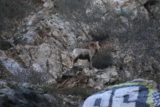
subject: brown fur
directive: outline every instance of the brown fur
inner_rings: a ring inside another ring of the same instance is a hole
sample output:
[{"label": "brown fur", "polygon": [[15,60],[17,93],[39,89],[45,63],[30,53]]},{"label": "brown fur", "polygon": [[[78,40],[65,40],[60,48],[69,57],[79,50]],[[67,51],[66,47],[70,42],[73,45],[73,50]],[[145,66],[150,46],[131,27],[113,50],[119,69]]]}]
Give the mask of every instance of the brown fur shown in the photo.
[{"label": "brown fur", "polygon": [[91,42],[88,47],[90,48],[86,49],[88,48],[75,48],[72,53],[72,68],[74,65],[78,60],[78,59],[87,60],[89,60],[87,61],[91,64],[89,65],[91,69],[92,67],[92,58],[98,51],[100,47],[99,44],[99,42]]}]

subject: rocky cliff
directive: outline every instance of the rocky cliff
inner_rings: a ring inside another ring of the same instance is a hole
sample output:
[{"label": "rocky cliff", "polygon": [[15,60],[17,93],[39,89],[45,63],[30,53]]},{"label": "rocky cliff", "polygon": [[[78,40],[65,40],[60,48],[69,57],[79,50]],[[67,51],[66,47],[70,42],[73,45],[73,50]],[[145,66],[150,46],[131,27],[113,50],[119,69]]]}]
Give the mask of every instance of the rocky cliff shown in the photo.
[{"label": "rocky cliff", "polygon": [[[138,78],[150,79],[159,82],[160,69],[159,62],[160,64],[159,58],[160,56],[159,51],[160,45],[159,41],[160,37],[160,2],[157,0],[73,0],[24,0],[11,2],[7,0],[0,0],[0,17],[1,21],[0,26],[0,74],[1,79],[9,80],[19,82],[28,82],[34,84],[48,85],[62,91],[61,97],[66,103],[74,106],[78,104],[79,101],[91,92],[97,89],[101,89],[109,85],[121,82]],[[86,48],[89,43],[95,41],[99,41],[101,47],[97,54],[93,58],[93,69],[88,69],[88,62],[85,60],[81,60],[76,63],[74,67],[72,67],[71,53],[74,48]],[[85,90],[88,89],[86,93],[81,92],[78,87],[80,87]],[[65,91],[70,92],[64,94]],[[67,95],[67,98],[62,97]],[[78,99],[75,102],[74,99]]]}]

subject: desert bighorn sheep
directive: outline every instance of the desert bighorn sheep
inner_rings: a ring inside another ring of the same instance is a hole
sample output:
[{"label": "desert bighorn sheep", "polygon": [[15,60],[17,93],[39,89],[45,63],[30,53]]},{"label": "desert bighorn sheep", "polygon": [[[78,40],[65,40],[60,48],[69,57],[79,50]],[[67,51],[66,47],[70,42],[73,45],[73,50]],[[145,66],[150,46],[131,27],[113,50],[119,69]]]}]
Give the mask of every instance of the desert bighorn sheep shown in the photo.
[{"label": "desert bighorn sheep", "polygon": [[74,65],[78,60],[79,59],[88,60],[89,64],[89,67],[92,68],[92,57],[97,53],[100,48],[99,42],[91,42],[89,45],[88,49],[86,48],[75,48],[72,53],[72,68]]}]

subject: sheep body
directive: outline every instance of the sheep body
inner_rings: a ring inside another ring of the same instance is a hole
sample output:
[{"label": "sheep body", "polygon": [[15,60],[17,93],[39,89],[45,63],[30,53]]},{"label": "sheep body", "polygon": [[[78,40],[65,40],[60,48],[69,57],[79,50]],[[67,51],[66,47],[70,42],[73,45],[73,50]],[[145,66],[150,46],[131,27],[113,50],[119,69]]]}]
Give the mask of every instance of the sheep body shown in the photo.
[{"label": "sheep body", "polygon": [[92,67],[92,58],[96,53],[97,51],[98,53],[99,45],[97,41],[96,43],[92,43],[93,46],[89,46],[89,49],[77,48],[74,49],[72,53],[72,67],[74,64],[75,63],[79,60],[77,59],[89,60],[87,61],[91,64],[89,65],[91,69]]}]

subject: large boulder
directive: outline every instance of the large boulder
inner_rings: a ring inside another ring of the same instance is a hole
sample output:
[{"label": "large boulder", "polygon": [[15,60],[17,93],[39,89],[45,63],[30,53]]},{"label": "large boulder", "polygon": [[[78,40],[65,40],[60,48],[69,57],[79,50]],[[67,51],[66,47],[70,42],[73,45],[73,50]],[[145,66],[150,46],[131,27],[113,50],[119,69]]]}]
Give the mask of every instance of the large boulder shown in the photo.
[{"label": "large boulder", "polygon": [[37,88],[35,87],[30,84],[26,83],[22,84],[20,84],[13,82],[0,81],[0,95],[1,93],[0,100],[0,106],[3,107],[33,107],[59,107],[58,103],[55,97],[49,94],[43,92],[43,90],[39,88],[35,89]]}]

